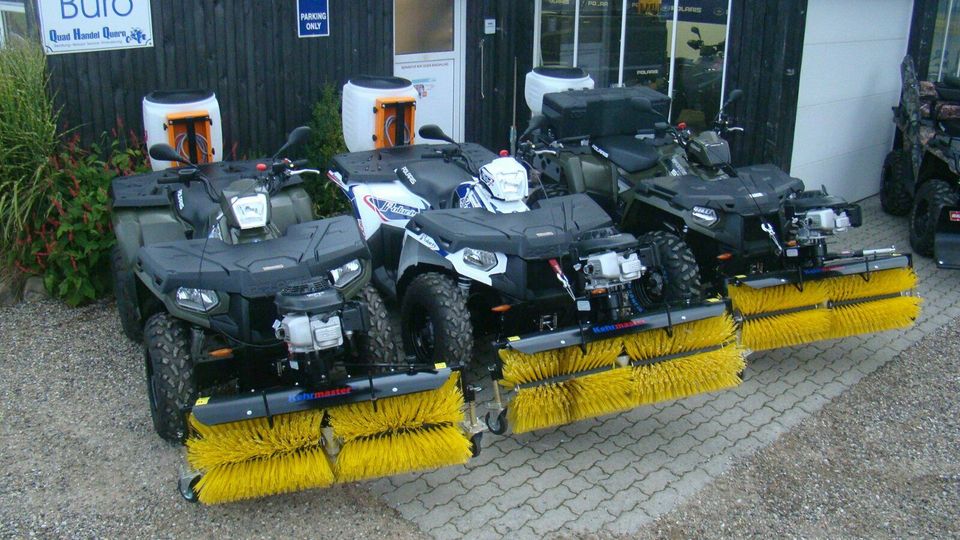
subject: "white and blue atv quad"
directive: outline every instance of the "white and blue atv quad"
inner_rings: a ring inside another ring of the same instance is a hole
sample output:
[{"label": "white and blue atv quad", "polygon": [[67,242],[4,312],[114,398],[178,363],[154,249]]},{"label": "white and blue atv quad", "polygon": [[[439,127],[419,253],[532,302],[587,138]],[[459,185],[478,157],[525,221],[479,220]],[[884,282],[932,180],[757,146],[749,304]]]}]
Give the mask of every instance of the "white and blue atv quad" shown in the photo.
[{"label": "white and blue atv quad", "polygon": [[[677,343],[677,326],[724,319],[723,303],[701,303],[698,280],[683,281],[684,292],[668,299],[657,246],[616,230],[610,217],[590,197],[580,194],[548,199],[533,211],[523,202],[529,193],[528,171],[512,157],[499,157],[477,144],[457,144],[434,125],[421,128],[420,138],[442,140],[447,144],[419,144],[337,155],[327,176],[347,194],[373,255],[373,281],[384,293],[400,302],[404,348],[421,362],[444,362],[463,367],[471,360],[474,336],[492,333],[499,355],[489,370],[498,384],[518,392],[509,411],[514,432],[543,428],[638,406],[645,382],[637,382],[633,372],[695,354],[719,350],[732,351],[737,360],[723,363],[721,382],[708,390],[736,385],[743,361],[731,345],[732,330],[690,348]],[[506,413],[498,390],[495,397],[500,413],[490,428],[495,434],[506,431]],[[671,399],[691,394],[682,390],[671,393]],[[685,385],[676,379],[660,386]]]}]

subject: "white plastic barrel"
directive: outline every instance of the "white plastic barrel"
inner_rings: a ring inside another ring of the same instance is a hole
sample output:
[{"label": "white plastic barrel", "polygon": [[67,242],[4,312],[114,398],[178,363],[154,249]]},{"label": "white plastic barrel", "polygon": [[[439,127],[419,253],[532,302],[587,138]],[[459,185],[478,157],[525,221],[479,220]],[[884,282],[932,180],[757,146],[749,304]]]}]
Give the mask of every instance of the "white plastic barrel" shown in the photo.
[{"label": "white plastic barrel", "polygon": [[[350,152],[373,150],[376,146],[374,139],[376,132],[376,99],[403,97],[409,97],[416,100],[420,95],[409,80],[397,77],[361,76],[352,78],[344,85],[342,99],[342,119],[343,133],[346,145]],[[411,134],[415,133],[415,126],[409,126]]]},{"label": "white plastic barrel", "polygon": [[533,115],[538,115],[542,113],[543,96],[548,93],[570,90],[592,89],[596,86],[594,81],[582,68],[568,67],[538,67],[526,74],[525,85],[525,100]]},{"label": "white plastic barrel", "polygon": [[[206,114],[211,120],[209,141],[197,139],[200,146],[211,145],[213,149],[213,161],[221,161],[223,157],[223,139],[220,107],[214,92],[205,90],[181,90],[177,91],[159,91],[148,94],[143,100],[143,117],[147,148],[155,144],[170,143],[167,127],[168,115],[180,113],[194,113]],[[172,167],[172,163],[164,161],[156,161],[151,158],[151,167],[156,171]]]}]

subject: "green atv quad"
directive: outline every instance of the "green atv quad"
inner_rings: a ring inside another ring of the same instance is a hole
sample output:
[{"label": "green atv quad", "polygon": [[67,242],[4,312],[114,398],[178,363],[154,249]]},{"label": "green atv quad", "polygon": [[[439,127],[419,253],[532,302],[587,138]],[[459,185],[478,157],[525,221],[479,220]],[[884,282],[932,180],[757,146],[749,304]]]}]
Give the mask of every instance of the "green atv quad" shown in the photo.
[{"label": "green atv quad", "polygon": [[939,268],[960,268],[960,131],[960,78],[948,76],[941,82],[919,81],[912,58],[908,54],[901,64],[902,86],[901,102],[894,110],[894,118],[897,128],[894,148],[886,157],[883,169],[881,196],[882,207],[888,214],[900,216],[909,215],[911,247],[919,254],[934,257]]}]

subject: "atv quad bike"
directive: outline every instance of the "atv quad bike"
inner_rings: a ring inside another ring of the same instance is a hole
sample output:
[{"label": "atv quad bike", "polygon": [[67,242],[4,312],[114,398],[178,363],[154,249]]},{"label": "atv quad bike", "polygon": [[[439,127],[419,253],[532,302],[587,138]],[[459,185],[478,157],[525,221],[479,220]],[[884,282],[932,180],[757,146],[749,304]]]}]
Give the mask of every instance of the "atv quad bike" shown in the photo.
[{"label": "atv quad bike", "polygon": [[900,295],[914,287],[910,256],[895,253],[894,248],[835,253],[828,251],[827,239],[861,223],[860,207],[821,191],[805,191],[803,182],[770,165],[732,166],[729,146],[723,136],[743,129],[732,126],[723,109],[743,94],[735,90],[716,118],[714,128],[695,136],[682,125],[674,127],[662,121],[670,105],[667,96],[646,88],[619,88],[562,92],[544,95],[543,116],[533,117],[518,155],[540,174],[543,187],[531,196],[533,206],[565,193],[587,193],[615,216],[621,229],[637,235],[670,234],[689,245],[707,295],[728,296],[741,327],[741,342],[749,349],[760,350],[910,325],[918,313],[918,299]]},{"label": "atv quad bike", "polygon": [[[494,382],[497,417],[487,420],[493,433],[504,433],[509,423],[516,433],[558,425],[651,403],[736,386],[744,364],[740,351],[732,344],[733,327],[720,302],[700,302],[699,283],[678,270],[673,285],[679,292],[671,297],[664,292],[659,255],[677,247],[667,236],[639,239],[616,230],[610,217],[585,194],[551,199],[532,211],[523,202],[528,190],[528,171],[511,157],[498,157],[477,144],[457,144],[435,126],[423,126],[420,138],[442,140],[448,144],[424,144],[337,155],[328,177],[347,193],[374,257],[374,282],[387,294],[401,301],[404,345],[422,363],[441,361],[464,367],[471,361],[474,336],[493,335],[498,356],[489,367]],[[500,387],[515,391],[509,408],[504,403]]]},{"label": "atv quad bike", "polygon": [[[181,168],[114,179],[111,190],[118,249],[114,259],[120,316],[128,333],[143,336],[148,393],[154,428],[162,438],[186,443],[190,471],[181,476],[180,491],[187,499],[216,503],[465,462],[479,447],[478,423],[465,420],[464,400],[473,402],[470,389],[463,390],[456,369],[401,360],[381,297],[369,283],[371,255],[351,217],[314,220],[311,201],[301,185],[302,174],[320,174],[284,159],[192,165],[165,143],[150,148],[153,159],[182,163]],[[308,128],[297,128],[278,154],[309,136]]]},{"label": "atv quad bike", "polygon": [[894,150],[889,153],[884,161],[881,195],[881,203],[886,212],[893,215],[909,215],[911,247],[919,254],[934,257],[938,267],[960,269],[960,166],[960,78],[948,76],[941,82],[919,81],[912,58],[907,55],[901,65],[902,85],[901,104],[894,108],[894,118],[897,128]]}]

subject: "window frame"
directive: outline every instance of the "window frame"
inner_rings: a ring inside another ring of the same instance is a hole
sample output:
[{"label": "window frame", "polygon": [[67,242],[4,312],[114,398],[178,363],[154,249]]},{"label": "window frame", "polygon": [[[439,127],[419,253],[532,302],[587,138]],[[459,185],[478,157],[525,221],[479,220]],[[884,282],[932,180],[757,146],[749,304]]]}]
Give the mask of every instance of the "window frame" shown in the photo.
[{"label": "window frame", "polygon": [[6,45],[6,32],[5,19],[3,16],[4,12],[9,12],[22,14],[26,14],[25,2],[18,2],[6,0],[0,0],[0,48]]},{"label": "window frame", "polygon": [[[670,39],[670,62],[668,80],[668,96],[673,99],[675,73],[677,40],[677,29],[679,18],[680,0],[673,0],[673,15]],[[541,42],[542,28],[543,0],[536,0],[534,15],[533,58],[533,66],[542,66],[542,51]],[[622,0],[621,11],[621,27],[619,61],[617,82],[615,86],[622,87],[624,83],[624,66],[626,50],[626,30],[627,12],[630,2],[626,0]],[[732,16],[732,7],[733,0],[727,0],[727,18],[726,22],[723,67],[721,82],[720,105],[722,105],[726,91],[730,28]],[[579,59],[579,46],[580,10],[581,0],[572,0],[575,2],[574,21],[573,66],[577,67]],[[671,116],[672,114],[672,100],[671,102]],[[663,0],[664,3],[671,0]]]}]

